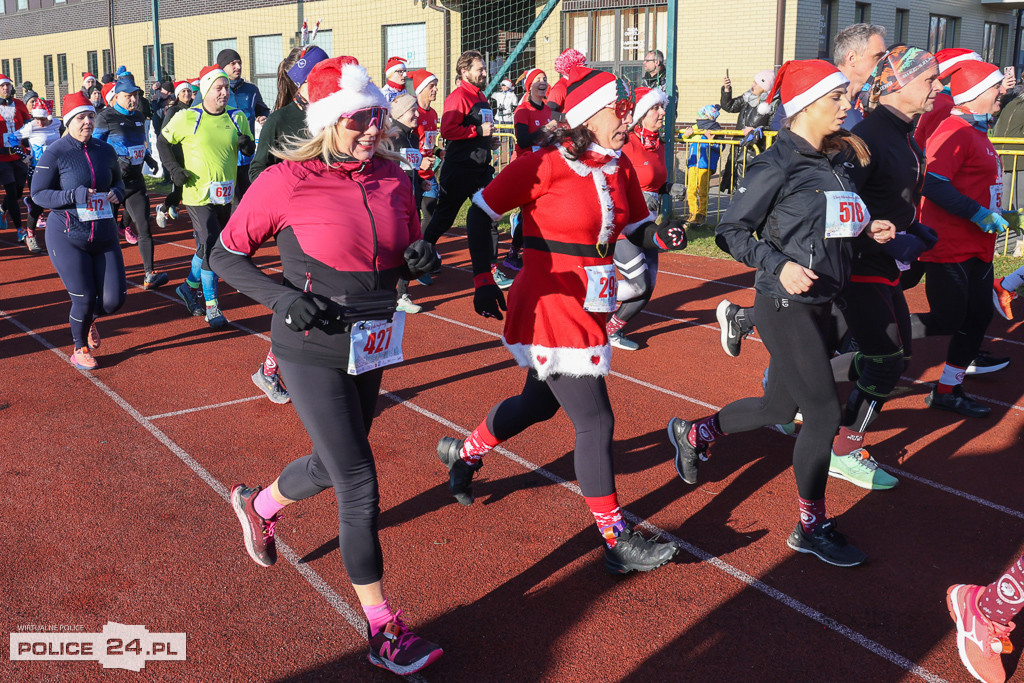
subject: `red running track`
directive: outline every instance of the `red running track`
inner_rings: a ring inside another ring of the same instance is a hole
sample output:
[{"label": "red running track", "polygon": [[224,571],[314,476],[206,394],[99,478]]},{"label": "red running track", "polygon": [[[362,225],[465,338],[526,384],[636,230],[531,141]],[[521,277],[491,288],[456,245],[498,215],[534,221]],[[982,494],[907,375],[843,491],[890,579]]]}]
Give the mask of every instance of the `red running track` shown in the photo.
[{"label": "red running track", "polygon": [[[487,455],[471,508],[454,504],[434,450],[439,437],[473,429],[495,402],[518,391],[525,377],[499,342],[500,324],[472,312],[464,237],[454,234],[441,243],[446,269],[431,287],[414,286],[411,293],[426,310],[408,321],[404,364],[387,372],[371,439],[380,472],[387,593],[420,634],[442,644],[446,655],[418,678],[436,681],[527,680],[793,680],[824,681],[965,680],[943,594],[951,582],[987,582],[1024,549],[1022,341],[1001,318],[994,321],[986,347],[1015,361],[1001,374],[968,379],[967,389],[995,407],[987,420],[969,420],[925,408],[923,400],[942,363],[944,339],[918,342],[912,367],[869,438],[873,455],[903,480],[893,491],[871,493],[831,479],[829,511],[871,559],[859,569],[839,569],[791,552],[784,543],[796,520],[790,437],[766,429],[718,441],[696,487],[688,487],[674,473],[664,427],[672,416],[692,417],[758,391],[768,353],[752,338],[736,360],[722,353],[713,309],[724,295],[743,305],[752,302],[752,273],[734,262],[674,254],[664,256],[656,297],[631,334],[644,347],[635,353],[615,351],[609,388],[617,417],[615,451],[620,499],[632,516],[684,544],[677,562],[649,574],[612,577],[603,570],[599,536],[572,480],[572,426],[562,414]],[[310,444],[292,408],[267,402],[248,379],[268,350],[269,312],[222,285],[222,308],[234,326],[216,332],[186,313],[171,291],[187,273],[191,239],[187,216],[158,233],[157,263],[172,279],[161,292],[144,292],[137,249],[124,245],[131,286],[126,307],[101,323],[100,370],[84,374],[69,367],[68,299],[49,261],[12,244],[12,232],[0,236],[0,356],[3,360],[0,421],[5,528],[0,611],[9,633],[29,624],[70,625],[95,633],[110,621],[187,634],[187,661],[148,662],[145,680],[386,680],[391,676],[366,663],[362,617],[338,556],[336,503],[330,492],[293,506],[277,528],[286,549],[275,568],[261,569],[246,556],[225,492],[234,483],[267,484]],[[5,680],[140,680],[138,674],[85,662],[13,662],[3,657],[0,672]],[[276,251],[267,247],[256,260],[263,266],[278,267]],[[924,310],[923,287],[909,292],[912,310]]]}]

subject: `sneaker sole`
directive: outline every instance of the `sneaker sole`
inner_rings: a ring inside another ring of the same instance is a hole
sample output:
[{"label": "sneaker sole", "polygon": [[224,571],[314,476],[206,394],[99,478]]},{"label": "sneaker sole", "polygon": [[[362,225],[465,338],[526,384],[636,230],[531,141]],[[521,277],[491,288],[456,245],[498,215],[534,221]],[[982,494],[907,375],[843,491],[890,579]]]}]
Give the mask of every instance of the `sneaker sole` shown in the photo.
[{"label": "sneaker sole", "polygon": [[251,377],[252,380],[255,385],[264,392],[269,400],[276,404],[282,405],[290,402],[290,397],[282,396],[274,391],[272,387],[265,385],[257,376],[263,373],[258,369]]},{"label": "sneaker sole", "polygon": [[871,483],[867,484],[863,482],[850,477],[840,470],[830,468],[828,472],[829,476],[846,481],[860,488],[868,490],[890,490],[898,485],[898,480],[890,486],[882,486]]},{"label": "sneaker sole", "polygon": [[74,361],[73,358],[69,358],[69,363],[74,367],[79,370],[90,371],[97,369],[98,365],[92,366],[87,366],[81,365]]},{"label": "sneaker sole", "polygon": [[853,567],[861,565],[866,560],[862,560],[855,562],[847,563],[843,563],[827,558],[818,552],[812,549],[794,546],[788,538],[787,541],[787,546],[794,551],[805,554],[810,554],[816,557],[820,560],[830,565],[840,567]]},{"label": "sneaker sole", "polygon": [[967,638],[965,629],[963,627],[963,616],[960,612],[960,601],[952,595],[960,589],[966,589],[967,586],[963,584],[957,584],[947,589],[946,603],[948,611],[956,626],[957,632],[957,640],[958,652],[962,663],[972,676],[981,682],[985,680],[973,666],[968,657],[966,651],[966,644]]},{"label": "sneaker sole", "polygon": [[955,408],[933,403],[931,394],[925,398],[926,406],[932,408],[954,413],[965,417],[977,419],[988,417],[991,411],[989,411],[979,414],[966,413]]},{"label": "sneaker sole", "polygon": [[981,368],[972,364],[965,370],[965,374],[972,375],[979,375],[988,374],[999,371],[1007,367],[1010,363],[1010,361],[1005,362],[997,365],[993,365]]},{"label": "sneaker sole", "polygon": [[613,341],[609,342],[612,347],[622,349],[622,350],[633,351],[639,350],[639,345],[634,346],[628,345]]},{"label": "sneaker sole", "polygon": [[368,653],[367,658],[373,665],[400,675],[405,675],[417,672],[434,662],[442,656],[443,650],[439,648],[423,658],[409,665],[401,666],[380,657],[372,652]]},{"label": "sneaker sole", "polygon": [[268,564],[258,558],[254,548],[250,533],[250,528],[247,516],[245,512],[245,502],[241,497],[240,488],[232,488],[231,495],[231,501],[232,507],[243,529],[243,539],[246,550],[251,559],[259,565],[265,567],[272,566],[272,562]]},{"label": "sneaker sole", "polygon": [[692,485],[697,484],[697,478],[692,481],[688,481],[679,467],[680,453],[680,448],[673,429],[673,425],[678,418],[673,418],[669,423],[667,430],[670,441],[672,443],[675,450],[674,465],[678,475],[685,483]]},{"label": "sneaker sole", "polygon": [[739,353],[731,353],[729,346],[729,339],[728,332],[729,324],[726,315],[727,310],[731,303],[727,300],[722,300],[716,308],[716,318],[720,328],[720,340],[723,351],[730,357],[738,357]]},{"label": "sneaker sole", "polygon": [[679,547],[675,546],[671,555],[658,564],[645,567],[629,567],[616,563],[610,563],[606,557],[605,564],[605,568],[610,574],[617,575],[624,575],[633,571],[648,572],[661,567],[669,563],[679,552]]}]

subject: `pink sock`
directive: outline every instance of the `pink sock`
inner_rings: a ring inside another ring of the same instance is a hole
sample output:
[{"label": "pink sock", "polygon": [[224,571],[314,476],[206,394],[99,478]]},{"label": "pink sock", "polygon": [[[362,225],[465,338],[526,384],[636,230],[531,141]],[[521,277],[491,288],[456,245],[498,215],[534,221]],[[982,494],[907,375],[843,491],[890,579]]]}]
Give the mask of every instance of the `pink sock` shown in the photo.
[{"label": "pink sock", "polygon": [[490,433],[485,419],[464,442],[460,455],[461,459],[470,465],[474,465],[480,462],[482,455],[495,447],[501,442]]},{"label": "pink sock", "polygon": [[269,488],[260,491],[254,502],[254,509],[263,519],[269,520],[279,511],[285,506],[278,502],[271,494]]},{"label": "pink sock", "polygon": [[617,333],[624,327],[626,323],[613,314],[609,318],[606,323],[606,334],[611,335]]},{"label": "pink sock", "polygon": [[376,634],[390,622],[394,620],[394,615],[390,608],[386,599],[382,603],[375,605],[361,605],[369,623],[371,636]]}]

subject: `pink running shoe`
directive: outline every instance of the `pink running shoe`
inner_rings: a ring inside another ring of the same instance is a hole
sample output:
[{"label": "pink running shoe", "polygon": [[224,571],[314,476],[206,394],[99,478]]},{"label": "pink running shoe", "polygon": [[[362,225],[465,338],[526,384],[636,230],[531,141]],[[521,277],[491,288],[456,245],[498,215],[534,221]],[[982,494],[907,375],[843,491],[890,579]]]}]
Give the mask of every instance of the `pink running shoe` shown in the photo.
[{"label": "pink running shoe", "polygon": [[415,635],[400,619],[401,609],[395,615],[394,621],[390,622],[376,634],[369,636],[370,651],[368,655],[369,661],[375,665],[400,675],[406,675],[419,671],[440,658],[443,653],[442,648]]},{"label": "pink running shoe", "polygon": [[83,370],[93,370],[97,368],[98,364],[95,358],[91,354],[87,346],[79,349],[75,349],[69,358],[69,362],[78,369]]},{"label": "pink running shoe", "polygon": [[275,526],[281,516],[276,514],[268,520],[264,519],[255,511],[254,504],[256,497],[261,492],[261,487],[250,488],[241,484],[237,484],[231,489],[230,496],[232,507],[243,529],[243,539],[246,550],[250,557],[258,564],[266,567],[271,566],[277,561],[277,555],[275,537]]},{"label": "pink running shoe", "polygon": [[138,237],[136,233],[131,225],[124,225],[124,238],[129,244],[134,245],[138,244]]},{"label": "pink running shoe", "polygon": [[101,338],[95,323],[92,323],[88,335],[87,341],[89,349],[95,350],[101,346]]},{"label": "pink running shoe", "polygon": [[963,664],[976,679],[985,683],[1005,683],[1007,677],[999,655],[1013,652],[1009,636],[1014,627],[1013,621],[1006,625],[992,621],[983,614],[978,607],[978,600],[986,587],[976,585],[958,584],[948,588],[946,601],[949,614],[956,624],[958,650]]}]

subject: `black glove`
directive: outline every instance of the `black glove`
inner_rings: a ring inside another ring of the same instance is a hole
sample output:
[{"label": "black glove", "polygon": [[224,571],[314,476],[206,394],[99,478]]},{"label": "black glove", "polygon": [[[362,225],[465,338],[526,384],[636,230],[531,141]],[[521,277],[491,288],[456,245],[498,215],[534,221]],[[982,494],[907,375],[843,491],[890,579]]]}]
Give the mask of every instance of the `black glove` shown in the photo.
[{"label": "black glove", "polygon": [[489,318],[493,317],[499,320],[503,319],[501,311],[505,311],[506,307],[505,298],[503,293],[496,284],[487,284],[476,287],[474,295],[474,309],[479,315]]},{"label": "black glove", "polygon": [[926,251],[934,247],[938,240],[938,233],[932,228],[919,222],[915,222],[908,228],[907,232],[914,235],[924,243]]},{"label": "black glove", "polygon": [[243,134],[238,139],[238,149],[241,154],[245,156],[252,156],[255,152],[255,143],[251,137]]},{"label": "black glove", "polygon": [[176,167],[169,170],[171,180],[174,185],[181,187],[185,186],[189,179],[189,173],[183,167]]},{"label": "black glove", "polygon": [[145,158],[145,162],[154,173],[159,169],[159,165],[153,157],[148,154]]},{"label": "black glove", "polygon": [[915,235],[907,234],[898,234],[891,240],[879,246],[883,252],[897,260],[902,262],[909,263],[915,261],[926,249],[924,242]]},{"label": "black glove", "polygon": [[289,305],[285,314],[284,321],[288,328],[294,331],[303,331],[308,330],[318,325],[328,312],[328,305],[324,302],[308,293],[302,293]]},{"label": "black glove", "polygon": [[433,245],[426,241],[421,239],[410,244],[404,252],[403,256],[406,262],[410,277],[409,279],[415,279],[424,274],[432,271],[439,267],[441,261]]},{"label": "black glove", "polygon": [[685,248],[687,244],[687,236],[684,227],[678,221],[670,221],[661,226],[656,226],[653,237],[654,245],[660,250],[665,251]]}]

